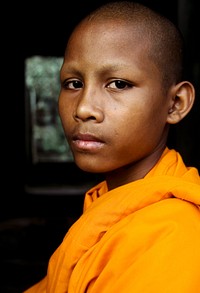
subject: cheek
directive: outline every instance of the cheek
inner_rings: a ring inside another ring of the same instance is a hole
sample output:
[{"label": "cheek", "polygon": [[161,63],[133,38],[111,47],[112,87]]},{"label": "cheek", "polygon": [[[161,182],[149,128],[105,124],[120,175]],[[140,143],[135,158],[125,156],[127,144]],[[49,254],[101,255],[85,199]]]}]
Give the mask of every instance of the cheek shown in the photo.
[{"label": "cheek", "polygon": [[73,114],[73,110],[71,109],[70,105],[66,104],[68,103],[63,102],[63,99],[59,99],[58,104],[58,110],[59,114],[64,130],[66,130],[70,124],[70,122],[72,118]]},{"label": "cheek", "polygon": [[[143,112],[141,111],[136,113],[127,119],[128,120],[121,121],[120,125],[118,125],[117,134],[120,138],[121,143],[121,147],[126,148],[127,150],[127,154],[130,155],[130,150],[133,150],[138,153],[142,152],[146,148],[152,147],[157,144],[161,137],[164,128],[166,123],[162,115],[159,114],[152,111],[147,110]],[[124,147],[123,145],[124,142]]]},{"label": "cheek", "polygon": [[59,96],[58,101],[58,112],[60,116],[63,116],[63,112],[65,108],[65,106],[63,102],[63,98],[62,100],[61,96]]}]

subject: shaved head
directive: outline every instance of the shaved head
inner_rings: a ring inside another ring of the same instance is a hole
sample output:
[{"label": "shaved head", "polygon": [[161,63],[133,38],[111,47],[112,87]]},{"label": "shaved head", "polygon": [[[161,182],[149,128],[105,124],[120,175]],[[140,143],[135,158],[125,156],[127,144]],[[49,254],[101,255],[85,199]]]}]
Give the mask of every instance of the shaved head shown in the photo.
[{"label": "shaved head", "polygon": [[105,4],[91,13],[85,18],[81,22],[78,26],[92,22],[103,22],[107,21],[120,24],[129,26],[131,28],[134,35],[138,35],[139,40],[145,44],[148,48],[147,54],[159,69],[162,77],[164,87],[168,87],[181,81],[183,77],[183,37],[179,30],[170,20],[140,3],[124,1],[120,1],[116,2],[112,2]]}]

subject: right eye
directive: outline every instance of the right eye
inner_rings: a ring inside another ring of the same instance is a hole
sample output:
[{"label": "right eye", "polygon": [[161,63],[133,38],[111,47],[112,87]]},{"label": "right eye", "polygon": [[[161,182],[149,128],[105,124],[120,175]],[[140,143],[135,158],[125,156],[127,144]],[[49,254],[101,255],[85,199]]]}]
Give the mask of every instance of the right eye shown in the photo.
[{"label": "right eye", "polygon": [[77,80],[73,79],[75,80],[65,80],[63,83],[63,87],[66,89],[79,89],[83,87],[83,83],[81,81]]}]

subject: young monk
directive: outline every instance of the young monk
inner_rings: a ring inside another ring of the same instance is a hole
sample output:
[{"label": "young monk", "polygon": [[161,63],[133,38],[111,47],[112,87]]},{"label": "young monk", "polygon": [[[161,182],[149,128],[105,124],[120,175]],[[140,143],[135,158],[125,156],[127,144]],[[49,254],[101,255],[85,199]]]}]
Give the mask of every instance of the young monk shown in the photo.
[{"label": "young monk", "polygon": [[47,275],[44,279],[24,292],[28,293],[41,292],[56,293],[115,293],[119,292],[132,293],[195,293],[200,291],[200,179],[196,167],[186,167],[181,156],[176,150],[167,148],[167,139],[170,125],[180,122],[191,110],[195,97],[194,86],[188,81],[183,79],[183,42],[179,30],[168,20],[143,5],[131,2],[114,2],[97,9],[79,23],[68,41],[61,70],[61,89],[59,99],[59,112],[67,140],[72,150],[76,164],[84,171],[105,174],[105,180],[92,188],[85,195],[83,215],[70,228],[61,244],[50,258]]}]

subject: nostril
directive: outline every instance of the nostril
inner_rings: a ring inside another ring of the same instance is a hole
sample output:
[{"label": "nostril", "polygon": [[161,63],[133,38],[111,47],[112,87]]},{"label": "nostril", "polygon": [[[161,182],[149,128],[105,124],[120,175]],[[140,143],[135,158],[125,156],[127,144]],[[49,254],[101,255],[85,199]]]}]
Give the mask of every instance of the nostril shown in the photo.
[{"label": "nostril", "polygon": [[95,107],[92,105],[87,105],[79,104],[75,111],[73,115],[74,120],[78,121],[79,120],[86,121],[90,120],[98,122],[102,122],[104,116],[102,110],[97,107]]},{"label": "nostril", "polygon": [[96,120],[95,116],[91,116],[93,115],[89,116],[79,115],[76,114],[72,116],[75,118],[73,119],[78,120],[86,121],[91,120]]}]

